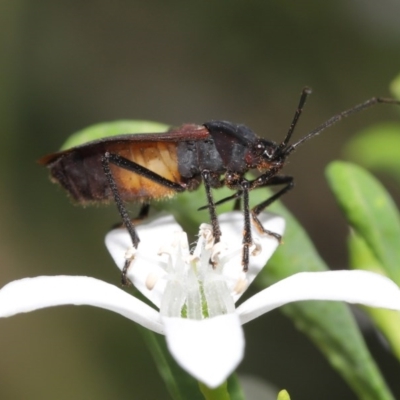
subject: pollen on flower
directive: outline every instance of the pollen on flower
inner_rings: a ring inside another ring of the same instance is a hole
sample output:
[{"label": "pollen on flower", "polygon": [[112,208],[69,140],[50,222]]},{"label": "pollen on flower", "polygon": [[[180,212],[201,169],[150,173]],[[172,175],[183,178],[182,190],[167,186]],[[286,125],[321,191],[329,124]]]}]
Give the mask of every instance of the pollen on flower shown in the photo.
[{"label": "pollen on flower", "polygon": [[145,285],[148,290],[152,290],[156,284],[159,279],[159,277],[157,274],[153,273],[149,273],[145,281]]},{"label": "pollen on flower", "polygon": [[249,284],[249,283],[244,273],[242,277],[241,275],[236,282],[235,286],[234,286],[233,290],[236,294],[240,294],[244,292],[247,288]]},{"label": "pollen on flower", "polygon": [[224,242],[219,242],[214,245],[213,246],[211,252],[211,261],[215,267],[219,262],[220,260],[220,254],[226,250],[228,249],[228,245]]}]

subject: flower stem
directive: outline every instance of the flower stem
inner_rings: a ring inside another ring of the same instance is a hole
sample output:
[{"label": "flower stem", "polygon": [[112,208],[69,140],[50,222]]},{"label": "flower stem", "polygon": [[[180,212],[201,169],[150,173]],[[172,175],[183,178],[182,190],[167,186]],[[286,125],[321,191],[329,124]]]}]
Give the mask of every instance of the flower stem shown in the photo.
[{"label": "flower stem", "polygon": [[205,385],[203,383],[199,382],[199,387],[201,392],[206,400],[230,400],[231,398],[229,394],[228,389],[227,381],[226,381],[218,387],[214,389],[211,389]]}]

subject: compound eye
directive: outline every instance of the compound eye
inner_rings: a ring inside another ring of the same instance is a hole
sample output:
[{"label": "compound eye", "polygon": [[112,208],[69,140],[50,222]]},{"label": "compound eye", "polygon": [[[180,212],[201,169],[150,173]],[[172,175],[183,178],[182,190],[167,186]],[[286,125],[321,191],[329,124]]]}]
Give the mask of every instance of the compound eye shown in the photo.
[{"label": "compound eye", "polygon": [[260,155],[263,154],[266,149],[264,144],[262,143],[257,143],[255,147],[256,153]]}]

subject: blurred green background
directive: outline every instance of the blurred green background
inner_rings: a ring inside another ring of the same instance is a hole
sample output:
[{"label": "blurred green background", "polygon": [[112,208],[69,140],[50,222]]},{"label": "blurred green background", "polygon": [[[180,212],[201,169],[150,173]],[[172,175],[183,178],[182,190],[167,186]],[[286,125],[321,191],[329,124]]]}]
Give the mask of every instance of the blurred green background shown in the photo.
[{"label": "blurred green background", "polygon": [[[118,218],[116,207],[82,208],[72,206],[63,191],[50,183],[46,171],[34,162],[43,155],[56,150],[71,133],[94,123],[124,118],[153,120],[175,125],[185,122],[201,123],[213,119],[225,119],[246,124],[262,136],[278,141],[286,134],[301,90],[306,84],[314,89],[296,133],[297,138],[338,112],[373,96],[388,96],[388,84],[400,70],[400,3],[395,0],[369,1],[229,1],[209,2],[191,1],[87,1],[83,2],[2,0],[0,4],[0,136],[0,285],[25,276],[68,274],[88,275],[119,284],[119,275],[103,245],[104,234]],[[0,321],[0,399],[169,399],[140,336],[132,323],[116,315],[98,309],[66,307],[41,311]],[[323,256],[332,268],[345,268],[347,264],[345,242],[347,228],[325,183],[323,172],[328,161],[339,158],[344,142],[360,129],[375,122],[399,118],[393,106],[379,106],[343,122],[299,149],[291,158],[285,172],[295,176],[296,189],[285,197],[284,202],[305,226]],[[294,399],[355,399],[354,395],[314,348],[280,313],[276,311],[245,326],[248,350],[238,372],[256,376],[288,390]],[[400,397],[399,366],[360,314],[371,350],[395,394]],[[400,190],[392,181],[384,180],[395,197],[400,198]]]}]

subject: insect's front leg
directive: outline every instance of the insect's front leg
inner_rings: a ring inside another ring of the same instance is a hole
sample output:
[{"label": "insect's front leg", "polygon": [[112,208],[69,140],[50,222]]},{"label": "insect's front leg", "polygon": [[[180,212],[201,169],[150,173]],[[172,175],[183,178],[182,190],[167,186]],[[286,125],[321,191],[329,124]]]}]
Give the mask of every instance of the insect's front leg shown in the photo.
[{"label": "insect's front leg", "polygon": [[235,199],[235,206],[240,208],[240,201],[243,200],[243,204],[244,226],[242,244],[243,244],[242,253],[242,264],[244,273],[248,271],[249,263],[250,246],[253,244],[252,237],[250,215],[249,196],[249,192],[251,189],[251,182],[244,177],[242,173],[236,173],[228,171],[225,175],[225,185],[233,190],[237,190],[237,192],[233,195],[221,200],[219,204],[226,201]]},{"label": "insect's front leg", "polygon": [[264,228],[260,221],[259,222],[258,216],[262,211],[275,201],[294,187],[294,182],[293,177],[289,176],[281,175],[276,175],[271,178],[266,174],[259,177],[251,182],[252,189],[257,189],[263,187],[278,185],[285,185],[283,188],[273,195],[254,207],[251,211],[252,218],[255,225],[258,230],[263,233],[267,234],[276,238],[280,243],[283,238],[279,234],[270,231]]}]

